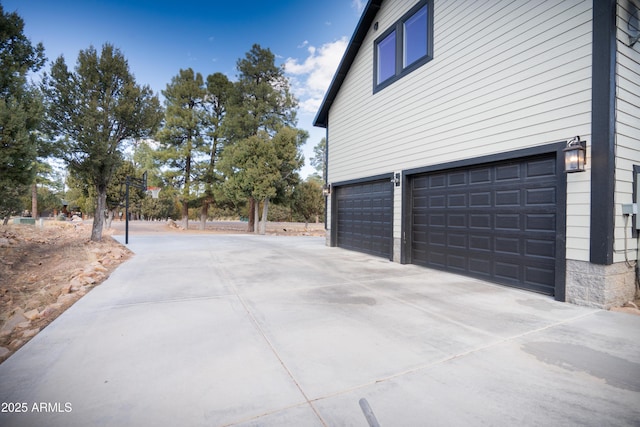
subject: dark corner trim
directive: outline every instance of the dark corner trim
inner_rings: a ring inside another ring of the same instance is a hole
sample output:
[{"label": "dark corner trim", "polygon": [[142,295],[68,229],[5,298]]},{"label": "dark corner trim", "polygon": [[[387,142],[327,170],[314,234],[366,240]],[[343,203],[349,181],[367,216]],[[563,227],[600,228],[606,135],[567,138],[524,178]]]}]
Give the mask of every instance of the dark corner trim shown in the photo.
[{"label": "dark corner trim", "polygon": [[[329,183],[328,178],[328,167],[329,157],[328,153],[329,149],[329,140],[328,136],[329,136],[328,128],[325,128],[325,144],[324,157],[323,180],[325,185]],[[327,230],[328,226],[328,203],[329,199],[328,195],[325,199],[325,212],[324,229]]]},{"label": "dark corner trim", "polygon": [[591,199],[590,232],[590,263],[608,265],[613,263],[614,228],[615,152],[615,76],[616,54],[616,0],[598,0],[593,2],[592,106],[591,129]]},{"label": "dark corner trim", "polygon": [[[633,165],[633,190],[632,195],[633,199],[633,203],[640,205],[640,194],[638,194],[639,184],[638,186],[638,181],[640,178],[640,165]],[[637,228],[638,221],[638,214],[633,215],[632,222],[632,238],[638,238],[640,233]]]}]

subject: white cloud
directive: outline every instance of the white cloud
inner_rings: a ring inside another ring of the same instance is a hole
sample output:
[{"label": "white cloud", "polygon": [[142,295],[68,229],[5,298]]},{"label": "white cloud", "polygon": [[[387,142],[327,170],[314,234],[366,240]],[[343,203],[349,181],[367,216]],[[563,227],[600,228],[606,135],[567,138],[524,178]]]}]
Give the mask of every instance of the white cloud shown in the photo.
[{"label": "white cloud", "polygon": [[316,113],[321,103],[347,47],[348,41],[346,36],[336,41],[324,44],[318,48],[308,45],[307,50],[308,56],[302,62],[298,59],[294,58],[288,58],[285,62],[285,72],[289,76],[292,86],[293,91],[299,101],[302,112],[314,114]]},{"label": "white cloud", "polygon": [[356,10],[358,14],[362,14],[363,11],[366,4],[366,1],[362,0],[352,0],[352,7]]}]

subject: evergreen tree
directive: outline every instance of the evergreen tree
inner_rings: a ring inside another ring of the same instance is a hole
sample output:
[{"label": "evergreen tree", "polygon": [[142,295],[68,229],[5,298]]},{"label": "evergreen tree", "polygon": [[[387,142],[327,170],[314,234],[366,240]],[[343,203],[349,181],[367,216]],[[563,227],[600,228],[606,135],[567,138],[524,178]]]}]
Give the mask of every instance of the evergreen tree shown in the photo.
[{"label": "evergreen tree", "polygon": [[36,159],[38,152],[36,130],[40,125],[42,117],[42,101],[38,90],[27,82],[27,72],[39,70],[45,63],[44,48],[40,42],[34,47],[24,33],[24,21],[15,13],[5,13],[0,3],[0,210],[0,215],[6,224],[10,215],[17,210],[20,204],[20,197],[24,195],[35,176]]},{"label": "evergreen tree", "polygon": [[157,156],[171,169],[166,173],[176,187],[181,188],[180,200],[182,207],[182,219],[184,227],[188,230],[188,212],[189,206],[194,200],[192,188],[194,177],[196,171],[194,167],[198,149],[202,146],[207,122],[207,116],[204,107],[206,88],[201,74],[195,72],[190,68],[186,70],[180,70],[178,75],[173,77],[171,82],[162,93],[165,97],[165,120],[163,128],[157,133],[157,138],[162,144]]},{"label": "evergreen tree", "polygon": [[324,136],[317,145],[313,147],[314,154],[310,161],[311,165],[314,167],[316,176],[323,180],[326,178],[326,139]]},{"label": "evergreen tree", "polygon": [[297,101],[290,92],[290,85],[284,74],[284,69],[275,65],[275,57],[271,51],[254,44],[251,50],[237,62],[238,75],[225,124],[225,128],[228,141],[222,156],[226,174],[226,185],[232,188],[235,194],[239,192],[249,199],[249,231],[263,231],[254,226],[258,221],[258,202],[263,201],[263,223],[267,217],[269,200],[278,194],[278,187],[283,188],[283,182],[295,179],[294,171],[301,166],[302,157],[299,153],[299,146],[304,142],[305,134],[295,130]]},{"label": "evergreen tree", "polygon": [[214,201],[216,189],[221,180],[217,170],[217,163],[225,141],[222,127],[226,117],[229,100],[233,90],[233,85],[223,73],[215,73],[207,76],[206,93],[204,106],[206,110],[206,126],[205,137],[200,151],[203,156],[203,161],[200,166],[200,180],[203,186],[204,192],[201,211],[201,229],[205,228],[209,208]]},{"label": "evergreen tree", "polygon": [[300,183],[295,189],[293,193],[292,200],[293,210],[304,218],[306,225],[313,219],[317,218],[324,213],[324,198],[322,195],[322,183],[312,177],[306,181]]},{"label": "evergreen tree", "polygon": [[62,55],[52,65],[50,74],[46,74],[43,83],[43,89],[47,103],[47,123],[50,134],[59,137],[62,158],[66,161],[70,173],[94,186],[96,195],[95,212],[91,236],[91,241],[100,241],[105,217],[107,189],[113,175],[123,158],[122,151],[127,142],[150,135],[156,129],[161,117],[161,109],[158,99],[148,86],[139,87],[129,69],[128,64],[120,50],[107,43],[103,46],[100,55],[93,46],[80,51],[73,71],[69,70]]}]

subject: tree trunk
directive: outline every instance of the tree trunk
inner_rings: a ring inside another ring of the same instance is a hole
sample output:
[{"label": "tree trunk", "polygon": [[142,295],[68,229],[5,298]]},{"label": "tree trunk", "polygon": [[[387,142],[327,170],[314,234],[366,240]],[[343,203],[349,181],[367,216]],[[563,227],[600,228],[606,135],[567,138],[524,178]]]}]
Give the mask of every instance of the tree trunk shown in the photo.
[{"label": "tree trunk", "polygon": [[249,198],[248,219],[248,227],[247,231],[250,232],[254,232],[255,226],[255,218],[254,214],[255,208],[255,199],[252,197]]},{"label": "tree trunk", "polygon": [[97,242],[101,241],[104,221],[106,206],[106,187],[103,189],[98,188],[97,204],[93,222],[92,230],[91,235],[91,241]]},{"label": "tree trunk", "polygon": [[32,218],[37,219],[39,218],[38,211],[37,189],[37,184],[34,182],[32,185],[32,208],[31,210],[32,214]]},{"label": "tree trunk", "polygon": [[259,202],[256,200],[254,200],[254,209],[253,213],[254,221],[254,232],[258,235],[260,230],[259,227]]},{"label": "tree trunk", "polygon": [[200,230],[206,230],[206,223],[208,216],[208,211],[210,202],[206,199],[203,203],[201,210],[201,213]]},{"label": "tree trunk", "polygon": [[185,230],[188,230],[188,219],[189,221],[188,214],[188,202],[183,200],[182,205],[182,220],[183,226]]},{"label": "tree trunk", "polygon": [[266,234],[266,229],[267,217],[269,202],[269,198],[265,198],[263,204],[262,222],[260,226],[260,232],[261,236]]}]

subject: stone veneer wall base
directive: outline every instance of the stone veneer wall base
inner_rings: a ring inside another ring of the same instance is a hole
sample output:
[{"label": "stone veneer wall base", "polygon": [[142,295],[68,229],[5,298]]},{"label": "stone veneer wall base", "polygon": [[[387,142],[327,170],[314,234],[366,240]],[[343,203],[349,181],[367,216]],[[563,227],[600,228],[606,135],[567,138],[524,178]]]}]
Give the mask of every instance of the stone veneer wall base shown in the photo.
[{"label": "stone veneer wall base", "polygon": [[566,267],[566,301],[577,305],[608,309],[616,306],[620,306],[629,301],[633,301],[635,294],[635,266],[627,266],[625,262],[608,265],[599,265],[583,261],[567,260]]}]

